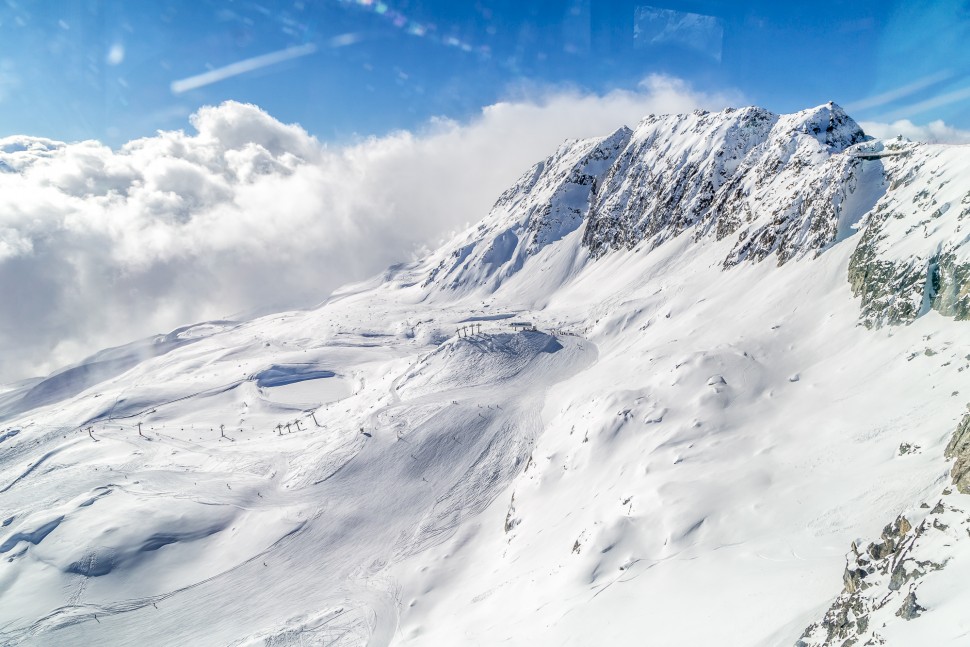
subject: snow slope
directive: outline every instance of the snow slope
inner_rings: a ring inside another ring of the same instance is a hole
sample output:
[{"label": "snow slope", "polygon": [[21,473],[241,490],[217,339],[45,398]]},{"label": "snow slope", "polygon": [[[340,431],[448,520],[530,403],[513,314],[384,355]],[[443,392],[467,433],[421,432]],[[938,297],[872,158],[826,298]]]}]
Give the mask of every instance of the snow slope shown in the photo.
[{"label": "snow slope", "polygon": [[[591,645],[758,645],[839,644],[851,634],[898,644],[960,644],[969,629],[960,579],[970,563],[968,532],[921,533],[906,559],[947,565],[889,590],[891,575],[841,579],[869,543],[902,514],[914,530],[924,518],[957,530],[959,513],[932,508],[943,497],[952,509],[967,510],[967,496],[951,484],[944,450],[964,414],[970,380],[960,296],[966,293],[959,202],[968,191],[965,148],[870,141],[838,106],[829,104],[789,116],[756,108],[647,119],[602,139],[568,142],[502,195],[490,215],[427,258],[340,291],[317,309],[199,326],[103,353],[43,380],[7,386],[0,399],[0,643],[31,645]],[[839,589],[852,581],[871,598],[840,606]],[[910,317],[892,317],[891,304],[916,298],[924,299]],[[894,615],[910,594],[923,611]],[[922,272],[923,282],[903,281],[900,268]],[[875,608],[885,589],[900,603]],[[901,555],[895,538],[876,554]],[[515,332],[515,321],[532,321],[537,331]],[[932,233],[914,239],[911,226]]]}]

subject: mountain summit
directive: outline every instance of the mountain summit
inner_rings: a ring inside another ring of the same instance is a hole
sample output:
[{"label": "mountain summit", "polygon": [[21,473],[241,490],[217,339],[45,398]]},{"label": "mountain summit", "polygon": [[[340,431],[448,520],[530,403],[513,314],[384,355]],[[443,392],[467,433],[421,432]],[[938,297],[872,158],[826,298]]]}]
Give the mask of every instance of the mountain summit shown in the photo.
[{"label": "mountain summit", "polygon": [[[733,243],[723,259],[724,267],[775,257],[779,265],[799,256],[818,256],[823,250],[858,231],[864,220],[869,226],[850,264],[851,289],[861,300],[866,325],[909,322],[929,307],[963,320],[970,316],[970,302],[961,286],[970,272],[963,255],[959,221],[970,209],[959,179],[966,150],[957,146],[926,146],[899,140],[875,142],[836,104],[831,103],[788,115],[777,115],[756,107],[679,115],[647,116],[633,132],[624,127],[605,138],[566,142],[554,155],[534,166],[500,197],[487,220],[432,257],[437,261],[424,282],[464,293],[474,289],[493,291],[547,245],[581,230],[580,249],[571,251],[594,260],[620,250],[647,251],[685,233],[698,243],[710,238]],[[901,239],[953,207],[961,213],[950,225],[934,222],[932,241],[903,243]],[[941,166],[933,172],[949,190],[933,196],[917,179],[921,168],[936,161]],[[890,242],[877,240],[885,233],[894,236]]]}]

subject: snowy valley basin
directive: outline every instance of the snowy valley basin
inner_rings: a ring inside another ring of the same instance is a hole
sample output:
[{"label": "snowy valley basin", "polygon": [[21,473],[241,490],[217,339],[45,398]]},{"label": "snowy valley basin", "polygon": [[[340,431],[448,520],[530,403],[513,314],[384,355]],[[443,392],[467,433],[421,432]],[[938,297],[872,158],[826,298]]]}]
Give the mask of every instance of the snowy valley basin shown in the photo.
[{"label": "snowy valley basin", "polygon": [[0,405],[0,643],[15,645],[722,645],[963,644],[970,629],[964,573],[970,568],[966,474],[970,355],[964,327],[970,315],[970,262],[963,222],[970,213],[970,148],[869,138],[837,104],[826,104],[786,116],[754,108],[651,117],[602,138],[566,142],[505,192],[481,221],[422,259],[337,291],[318,308],[238,321],[212,321],[106,351],[46,377],[4,387]]}]

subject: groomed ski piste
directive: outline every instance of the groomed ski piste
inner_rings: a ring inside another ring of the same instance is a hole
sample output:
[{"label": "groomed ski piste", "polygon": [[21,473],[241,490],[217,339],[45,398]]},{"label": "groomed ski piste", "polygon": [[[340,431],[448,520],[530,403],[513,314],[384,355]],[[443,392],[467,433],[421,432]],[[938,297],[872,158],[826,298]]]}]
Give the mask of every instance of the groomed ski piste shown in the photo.
[{"label": "groomed ski piste", "polygon": [[[629,132],[563,149],[518,190],[552,206],[542,211],[506,195],[490,217],[426,259],[337,292],[319,307],[242,322],[212,321],[107,352],[45,379],[9,386],[0,399],[0,643],[14,645],[707,645],[791,645],[826,612],[841,587],[847,551],[902,514],[918,524],[950,481],[943,450],[963,414],[970,389],[970,357],[961,323],[927,308],[908,325],[866,329],[846,276],[868,211],[887,188],[880,175],[861,165],[856,202],[838,217],[834,237],[818,255],[724,266],[739,240],[676,234],[656,246],[592,255],[583,242],[588,193],[579,198],[549,180],[559,160],[568,170],[594,147],[624,149]],[[894,616],[879,631],[888,644],[959,644],[970,627],[964,590],[928,576],[923,585],[934,605],[914,622]],[[953,534],[952,573],[970,565],[970,539]],[[901,157],[851,162],[858,165],[909,164]],[[530,216],[540,213],[548,220],[530,229]]]}]

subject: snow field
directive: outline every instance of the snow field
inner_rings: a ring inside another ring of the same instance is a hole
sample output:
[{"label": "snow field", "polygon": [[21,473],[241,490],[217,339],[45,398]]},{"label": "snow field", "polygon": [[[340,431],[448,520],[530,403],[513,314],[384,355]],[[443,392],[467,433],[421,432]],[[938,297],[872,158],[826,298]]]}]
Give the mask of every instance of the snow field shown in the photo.
[{"label": "snow field", "polygon": [[[356,644],[395,632],[396,592],[384,573],[388,563],[440,543],[494,499],[521,468],[541,427],[537,409],[546,386],[588,364],[591,349],[541,333],[503,333],[454,340],[416,355],[401,352],[401,339],[340,331],[318,348],[290,348],[291,329],[311,322],[285,318],[258,322],[147,361],[120,378],[44,410],[45,426],[27,424],[10,440],[28,456],[45,451],[52,455],[38,471],[5,462],[0,483],[9,484],[4,503],[12,512],[1,564],[4,604],[5,640],[50,645],[105,640],[114,644],[172,643],[221,644],[297,639],[314,644]],[[267,323],[275,334],[265,342],[248,344],[248,351],[226,351]],[[63,423],[80,419],[94,428],[93,438]],[[154,374],[172,375],[165,383],[138,384]],[[322,405],[333,394],[332,379],[347,397]],[[291,423],[279,436],[278,423]],[[311,410],[293,404],[302,398]],[[478,381],[469,381],[469,365]]]},{"label": "snow field", "polygon": [[[401,616],[401,644],[618,644],[682,645],[686,644],[791,645],[806,625],[822,613],[841,584],[844,556],[852,540],[876,535],[889,520],[935,495],[947,478],[941,451],[964,408],[952,390],[967,392],[966,362],[957,330],[928,319],[908,327],[871,333],[856,325],[858,312],[843,279],[851,245],[840,245],[818,260],[775,268],[764,264],[721,272],[717,247],[699,250],[683,240],[655,250],[651,264],[626,255],[608,257],[556,296],[543,314],[589,325],[588,341],[598,348],[598,362],[550,392],[543,414],[546,425],[526,469],[476,526],[401,568],[400,581],[417,578],[416,592],[432,589]],[[900,456],[897,447],[904,441],[922,446],[919,454]]]}]

